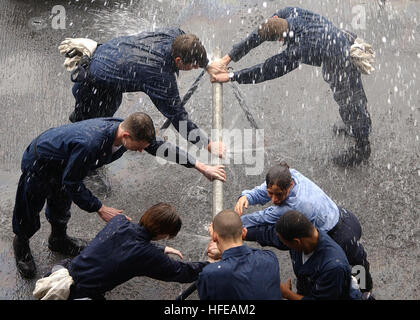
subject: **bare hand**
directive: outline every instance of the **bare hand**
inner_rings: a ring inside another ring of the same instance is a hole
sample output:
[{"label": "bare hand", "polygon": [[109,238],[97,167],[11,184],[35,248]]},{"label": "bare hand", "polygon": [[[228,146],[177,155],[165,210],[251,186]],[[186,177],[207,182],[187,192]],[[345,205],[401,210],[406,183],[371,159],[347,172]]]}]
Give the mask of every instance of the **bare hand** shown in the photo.
[{"label": "bare hand", "polygon": [[[102,206],[97,212],[102,219],[106,222],[107,222],[115,216],[122,213],[124,211],[110,207],[108,207],[104,205],[102,205]],[[130,218],[126,216],[127,219],[131,221],[131,218]]]},{"label": "bare hand", "polygon": [[210,82],[213,83],[225,83],[229,81],[229,76],[227,72],[223,72],[225,73],[219,73],[215,75],[211,75],[210,78]]},{"label": "bare hand", "polygon": [[210,241],[207,248],[207,255],[211,260],[216,261],[221,259],[221,253],[217,246],[217,243],[213,241]]},{"label": "bare hand", "polygon": [[291,279],[289,278],[287,282],[284,282],[280,284],[280,288],[282,296],[287,299],[288,299],[290,292],[292,292],[292,288]]},{"label": "bare hand", "polygon": [[227,66],[223,60],[221,59],[220,59],[211,63],[207,68],[207,72],[208,72],[210,76],[214,76],[220,73],[226,73],[227,71]]},{"label": "bare hand", "polygon": [[208,144],[207,149],[207,150],[213,154],[218,156],[219,158],[223,158],[223,160],[226,156],[226,146],[223,142],[219,141],[212,141]]},{"label": "bare hand", "polygon": [[235,206],[235,207],[234,211],[239,214],[240,217],[243,213],[243,208],[248,209],[249,202],[246,196],[243,196],[239,198]]},{"label": "bare hand", "polygon": [[208,180],[212,181],[216,179],[221,181],[224,182],[226,181],[226,174],[223,168],[225,167],[223,165],[211,166],[206,165],[206,167],[203,173],[203,174]]},{"label": "bare hand", "polygon": [[210,64],[209,65],[207,69],[207,71],[211,77],[219,73],[223,73],[227,72],[227,66],[231,61],[231,59],[229,55],[227,53],[225,56],[220,59],[216,60]]},{"label": "bare hand", "polygon": [[172,254],[176,255],[182,259],[183,259],[182,253],[178,250],[168,246],[166,246],[164,250],[164,253],[167,254]]}]

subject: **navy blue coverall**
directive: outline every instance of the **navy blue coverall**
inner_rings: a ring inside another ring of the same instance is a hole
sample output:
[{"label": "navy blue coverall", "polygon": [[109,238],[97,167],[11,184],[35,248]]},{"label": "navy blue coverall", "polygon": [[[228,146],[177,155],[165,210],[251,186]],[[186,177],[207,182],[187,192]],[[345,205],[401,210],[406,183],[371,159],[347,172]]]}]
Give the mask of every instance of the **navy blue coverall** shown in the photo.
[{"label": "navy blue coverall", "polygon": [[[13,232],[20,237],[29,239],[40,227],[39,214],[47,200],[46,217],[51,224],[66,225],[70,217],[70,209],[72,201],[81,209],[89,212],[97,212],[102,206],[102,202],[86,188],[83,182],[89,171],[110,163],[120,158],[127,150],[123,145],[113,154],[112,147],[118,127],[124,119],[110,118],[97,118],[61,126],[47,130],[32,141],[23,154],[21,165],[22,174],[19,180],[13,214]],[[195,160],[183,151],[166,142],[154,140],[145,150],[152,155],[156,155],[158,148],[164,144],[167,151],[176,153],[176,161],[187,167],[194,167]]]},{"label": "navy blue coverall", "polygon": [[[90,60],[87,72],[87,77],[78,80],[73,87],[72,91],[76,101],[74,114],[76,121],[99,117],[112,117],[122,103],[122,96],[124,92],[134,92],[141,91],[147,94],[156,107],[165,117],[169,119],[179,133],[180,121],[186,121],[187,130],[180,130],[185,139],[199,146],[207,146],[209,141],[205,133],[200,130],[196,124],[189,119],[188,113],[181,104],[176,78],[179,73],[171,53],[171,46],[176,37],[184,33],[181,29],[161,29],[154,32],[145,32],[135,35],[117,37],[98,46]],[[189,136],[192,129],[197,131]]]},{"label": "navy blue coverall", "polygon": [[281,300],[279,267],[277,258],[274,253],[268,250],[253,249],[243,245],[231,248],[223,252],[221,260],[206,266],[200,274],[197,283],[197,288],[199,296],[201,300]]},{"label": "navy blue coverall", "polygon": [[65,265],[74,281],[70,289],[69,299],[89,297],[93,299],[103,299],[104,293],[134,277],[145,276],[158,280],[188,283],[196,280],[201,271],[209,262],[184,262],[172,259],[164,253],[164,247],[151,243],[152,238],[144,227],[130,222],[124,215],[116,215],[106,225],[79,255]]},{"label": "navy blue coverall", "polygon": [[318,242],[310,258],[303,264],[302,252],[290,249],[280,241],[274,229],[268,226],[257,227],[259,231],[257,238],[258,243],[263,246],[272,246],[282,250],[289,250],[291,258],[293,269],[297,279],[296,289],[298,294],[303,295],[303,299],[312,300],[338,300],[361,299],[361,294],[360,290],[352,288],[351,283],[351,269],[345,254],[341,247],[325,232],[318,230]]},{"label": "navy blue coverall", "polygon": [[[258,83],[280,77],[297,68],[300,63],[316,66],[322,66],[323,78],[329,84],[339,108],[340,115],[345,125],[349,128],[356,139],[367,139],[371,129],[371,120],[367,108],[367,99],[362,85],[361,74],[351,61],[349,56],[350,48],[354,41],[355,35],[339,29],[323,16],[298,7],[286,7],[273,14],[288,21],[289,32],[284,39],[285,49],[280,53],[268,59],[263,63],[235,72],[232,80],[241,83]],[[234,46],[229,53],[231,60],[238,61],[252,49],[260,45],[263,41],[256,30],[246,38]]]}]

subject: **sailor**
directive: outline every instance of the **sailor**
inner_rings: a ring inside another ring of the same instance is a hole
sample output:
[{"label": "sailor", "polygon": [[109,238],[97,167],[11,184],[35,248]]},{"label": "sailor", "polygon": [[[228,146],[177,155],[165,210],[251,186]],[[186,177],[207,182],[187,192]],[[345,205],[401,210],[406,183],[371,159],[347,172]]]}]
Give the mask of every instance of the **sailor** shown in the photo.
[{"label": "sailor", "polygon": [[141,152],[145,150],[152,155],[159,155],[158,148],[163,148],[174,156],[168,158],[188,168],[195,168],[210,180],[217,179],[224,181],[226,176],[223,166],[211,166],[203,164],[168,142],[161,140],[156,140],[155,131],[152,119],[145,113],[138,112],[132,114],[125,119],[109,118],[99,118],[87,120],[52,128],[44,132],[32,141],[23,154],[21,165],[22,174],[19,180],[13,214],[13,231],[15,235],[13,245],[18,271],[25,277],[30,278],[35,276],[36,266],[29,245],[29,240],[40,228],[40,219],[39,215],[46,201],[46,217],[51,226],[51,234],[48,240],[48,246],[50,250],[73,256],[78,254],[86,245],[85,241],[70,237],[66,234],[67,224],[71,216],[70,208],[73,201],[80,209],[89,212],[97,212],[100,218],[107,222],[116,215],[121,214],[122,210],[106,206],[84,186],[83,180],[90,170],[98,168],[117,160],[128,150]]},{"label": "sailor", "polygon": [[[373,51],[370,45],[366,43],[354,34],[341,30],[324,17],[320,15],[307,10],[295,7],[282,8],[246,38],[234,46],[230,52],[221,59],[212,63],[208,69],[212,82],[220,82],[235,81],[242,84],[250,84],[259,83],[281,77],[297,68],[301,63],[318,67],[322,66],[323,79],[330,85],[333,96],[339,107],[339,112],[344,124],[332,127],[336,134],[343,133],[355,138],[355,145],[347,150],[334,157],[333,162],[342,166],[349,166],[358,165],[369,158],[371,152],[369,138],[371,127],[371,121],[367,106],[367,99],[362,85],[361,72],[368,74],[374,70],[371,64],[373,60]],[[231,61],[237,62],[251,50],[266,41],[282,41],[286,47],[282,52],[268,59],[264,62],[235,72],[228,72],[226,68]]]}]

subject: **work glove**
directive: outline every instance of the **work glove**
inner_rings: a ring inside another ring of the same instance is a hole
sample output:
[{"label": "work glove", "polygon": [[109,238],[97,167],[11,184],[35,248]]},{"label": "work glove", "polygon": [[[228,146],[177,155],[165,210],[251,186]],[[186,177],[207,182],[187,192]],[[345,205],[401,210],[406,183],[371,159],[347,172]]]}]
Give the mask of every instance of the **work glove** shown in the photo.
[{"label": "work glove", "polygon": [[74,283],[73,279],[66,268],[62,268],[52,273],[50,276],[43,278],[39,279],[36,283],[35,288],[33,292],[33,296],[37,299],[42,300],[65,300],[69,297],[70,291],[70,286]]},{"label": "work glove", "polygon": [[372,46],[364,41],[364,39],[356,38],[353,44],[350,49],[350,55],[352,63],[356,66],[361,73],[366,74],[370,74],[376,69],[372,65],[374,62],[374,52]]},{"label": "work glove", "polygon": [[60,52],[60,54],[64,55],[66,58],[64,64],[65,69],[70,72],[74,70],[84,55],[91,57],[96,49],[98,44],[96,41],[86,38],[67,38],[63,41],[62,41],[58,48]]}]

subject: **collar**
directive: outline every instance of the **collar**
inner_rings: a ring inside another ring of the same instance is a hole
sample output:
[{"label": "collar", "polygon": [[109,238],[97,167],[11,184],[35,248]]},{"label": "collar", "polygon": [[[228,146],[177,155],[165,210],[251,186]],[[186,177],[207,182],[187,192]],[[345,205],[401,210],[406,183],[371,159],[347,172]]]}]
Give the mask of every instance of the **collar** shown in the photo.
[{"label": "collar", "polygon": [[136,228],[138,235],[138,237],[143,239],[147,241],[151,241],[152,239],[151,235],[149,233],[145,228],[145,227],[138,224],[133,224],[137,227]]},{"label": "collar", "polygon": [[318,232],[318,240],[316,245],[314,249],[311,253],[313,253],[319,250],[319,249],[321,245],[321,243],[323,243],[325,238],[324,233],[324,231],[322,231],[317,228],[316,228]]},{"label": "collar", "polygon": [[[110,150],[112,151],[113,146],[119,125],[123,122],[124,119],[118,118],[104,118],[105,121],[108,121],[112,124],[108,127],[108,131],[107,135],[109,140],[106,143],[105,150]],[[121,148],[122,148],[126,149],[125,148],[121,143]]]},{"label": "collar", "polygon": [[224,251],[222,255],[222,260],[225,260],[232,257],[240,256],[251,253],[251,249],[245,245],[240,246],[231,248],[230,248]]}]

